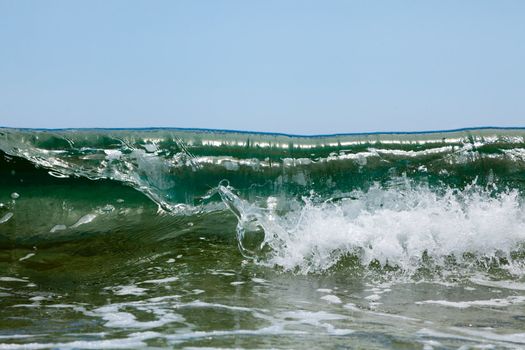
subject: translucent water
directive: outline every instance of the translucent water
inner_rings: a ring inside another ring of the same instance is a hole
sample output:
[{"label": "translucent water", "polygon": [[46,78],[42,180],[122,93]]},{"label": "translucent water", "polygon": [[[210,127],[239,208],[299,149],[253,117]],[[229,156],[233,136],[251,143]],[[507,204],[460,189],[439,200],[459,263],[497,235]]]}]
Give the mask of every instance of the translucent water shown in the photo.
[{"label": "translucent water", "polygon": [[170,130],[79,130],[47,131],[0,129],[0,349],[89,348],[262,348],[471,349],[494,348],[516,349],[525,347],[525,143],[523,130],[477,130],[435,134],[383,135],[343,135],[311,138],[256,134]]}]

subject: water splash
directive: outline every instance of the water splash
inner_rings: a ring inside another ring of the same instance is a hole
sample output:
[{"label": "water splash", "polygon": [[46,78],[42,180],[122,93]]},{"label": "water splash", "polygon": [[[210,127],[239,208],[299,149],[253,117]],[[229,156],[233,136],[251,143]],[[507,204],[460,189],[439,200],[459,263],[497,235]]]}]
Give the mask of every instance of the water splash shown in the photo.
[{"label": "water splash", "polygon": [[[280,213],[276,204],[258,207],[237,197],[230,186],[219,186],[224,201],[239,219],[237,230],[241,248],[247,255],[256,259],[261,257],[258,253],[266,248],[269,252],[263,263],[302,273],[326,271],[348,256],[356,257],[362,265],[369,266],[377,265],[394,267],[411,274],[427,263],[437,268],[452,267],[481,267],[488,268],[494,264],[503,265],[511,272],[523,262],[516,259],[516,252],[522,250],[525,242],[525,209],[520,193],[516,190],[497,191],[494,187],[483,187],[473,184],[461,190],[448,187],[434,189],[427,185],[415,183],[404,178],[399,178],[396,186],[386,187],[376,184],[366,191],[357,190],[337,199],[321,200],[314,195],[302,198],[302,202],[295,202],[290,209]],[[257,240],[258,250],[244,248],[247,236],[258,236],[263,233],[264,237]]]}]

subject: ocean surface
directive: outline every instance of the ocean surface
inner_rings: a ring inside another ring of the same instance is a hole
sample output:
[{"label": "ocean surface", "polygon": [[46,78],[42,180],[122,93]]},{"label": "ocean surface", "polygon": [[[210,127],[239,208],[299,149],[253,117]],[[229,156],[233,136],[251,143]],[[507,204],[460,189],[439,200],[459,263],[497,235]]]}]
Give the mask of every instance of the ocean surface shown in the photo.
[{"label": "ocean surface", "polygon": [[204,348],[279,349],[323,348],[352,349],[525,349],[525,129],[470,129],[445,132],[300,136],[229,131],[171,129],[94,130],[37,130],[0,128],[0,349]]}]

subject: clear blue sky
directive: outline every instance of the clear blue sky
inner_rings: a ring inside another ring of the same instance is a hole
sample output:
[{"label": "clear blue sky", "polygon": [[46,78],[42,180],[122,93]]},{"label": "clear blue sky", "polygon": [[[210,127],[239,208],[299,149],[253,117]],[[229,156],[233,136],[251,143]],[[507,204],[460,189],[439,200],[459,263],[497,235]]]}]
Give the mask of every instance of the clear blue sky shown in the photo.
[{"label": "clear blue sky", "polygon": [[234,129],[314,134],[340,132],[443,129],[484,125],[525,126],[525,0],[331,1],[254,0],[250,1],[94,1],[0,0],[0,125],[19,127],[130,127],[164,126]]}]

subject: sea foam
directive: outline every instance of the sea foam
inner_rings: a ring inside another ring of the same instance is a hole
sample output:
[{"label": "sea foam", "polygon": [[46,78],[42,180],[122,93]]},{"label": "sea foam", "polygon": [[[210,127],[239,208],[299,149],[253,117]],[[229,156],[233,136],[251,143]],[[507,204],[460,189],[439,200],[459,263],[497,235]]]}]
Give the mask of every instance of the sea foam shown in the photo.
[{"label": "sea foam", "polygon": [[[329,200],[319,201],[315,197],[303,198],[302,202],[283,214],[278,211],[278,205],[269,205],[263,209],[238,198],[228,203],[239,216],[238,232],[241,243],[256,232],[264,231],[264,239],[260,242],[259,253],[269,248],[263,263],[279,266],[286,270],[304,273],[324,271],[331,268],[346,256],[357,256],[362,265],[377,264],[399,267],[403,270],[412,271],[421,266],[423,260],[442,266],[448,261],[457,264],[471,263],[474,256],[476,262],[506,261],[509,267],[514,266],[512,253],[520,249],[525,240],[525,210],[518,190],[496,191],[492,188],[482,188],[474,184],[463,189],[437,188],[407,182],[400,186],[385,187],[377,184],[366,191],[355,191],[336,201]],[[220,190],[234,196],[230,188],[222,186]],[[258,250],[246,249],[247,254]]]}]

